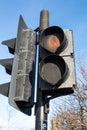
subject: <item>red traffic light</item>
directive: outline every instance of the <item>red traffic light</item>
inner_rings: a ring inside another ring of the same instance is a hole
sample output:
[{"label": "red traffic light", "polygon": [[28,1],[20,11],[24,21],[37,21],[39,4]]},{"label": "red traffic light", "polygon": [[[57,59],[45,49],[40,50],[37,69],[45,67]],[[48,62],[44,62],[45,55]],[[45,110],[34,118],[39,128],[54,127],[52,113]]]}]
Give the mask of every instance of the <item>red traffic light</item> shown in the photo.
[{"label": "red traffic light", "polygon": [[47,37],[45,42],[44,45],[46,49],[50,51],[55,52],[57,49],[58,48],[60,47],[60,42],[58,38],[54,35],[51,35]]},{"label": "red traffic light", "polygon": [[66,44],[65,37],[63,30],[59,27],[55,26],[51,26],[53,27],[50,27],[44,30],[41,35],[40,44],[43,48],[50,52],[54,53],[58,52],[57,53],[61,52],[63,48],[64,48]]}]

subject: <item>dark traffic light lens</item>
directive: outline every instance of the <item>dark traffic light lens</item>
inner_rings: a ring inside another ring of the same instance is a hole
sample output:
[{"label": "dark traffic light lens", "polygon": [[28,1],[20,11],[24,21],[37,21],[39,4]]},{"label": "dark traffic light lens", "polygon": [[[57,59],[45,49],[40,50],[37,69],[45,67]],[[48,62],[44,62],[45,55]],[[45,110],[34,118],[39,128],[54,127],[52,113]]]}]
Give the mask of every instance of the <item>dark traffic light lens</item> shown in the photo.
[{"label": "dark traffic light lens", "polygon": [[52,63],[47,63],[42,66],[41,75],[43,79],[49,83],[53,84],[53,85],[57,83],[61,78],[61,72],[59,68],[56,64]]},{"label": "dark traffic light lens", "polygon": [[58,86],[65,81],[68,74],[68,67],[64,60],[60,56],[56,55],[50,55],[46,57],[40,62],[39,73],[41,78],[46,82],[52,85],[54,85]]}]

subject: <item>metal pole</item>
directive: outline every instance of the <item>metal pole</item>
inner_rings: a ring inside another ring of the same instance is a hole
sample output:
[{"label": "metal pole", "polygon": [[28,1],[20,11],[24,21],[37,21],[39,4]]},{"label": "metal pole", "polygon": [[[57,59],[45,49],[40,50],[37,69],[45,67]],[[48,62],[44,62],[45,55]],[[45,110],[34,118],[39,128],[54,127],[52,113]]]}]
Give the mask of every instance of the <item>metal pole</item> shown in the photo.
[{"label": "metal pole", "polygon": [[[36,111],[36,123],[35,130],[47,130],[47,113],[45,111],[45,105],[44,100],[45,100],[43,96],[41,91],[40,91],[38,87],[37,86],[38,91],[37,89],[37,96]],[[47,10],[42,10],[40,14],[40,26],[39,30],[40,32],[39,37],[41,33],[41,32],[49,26],[49,14]],[[38,52],[37,53],[39,54],[39,45],[38,46]],[[37,58],[39,61],[39,56],[38,54],[38,58]],[[36,79],[38,80],[38,78]],[[36,81],[38,82],[40,81]],[[37,84],[38,86],[38,83]]]},{"label": "metal pole", "polygon": [[47,130],[47,114],[44,113],[44,105],[42,97],[42,92],[39,91],[38,93],[38,97],[36,109],[36,126],[35,130]]}]

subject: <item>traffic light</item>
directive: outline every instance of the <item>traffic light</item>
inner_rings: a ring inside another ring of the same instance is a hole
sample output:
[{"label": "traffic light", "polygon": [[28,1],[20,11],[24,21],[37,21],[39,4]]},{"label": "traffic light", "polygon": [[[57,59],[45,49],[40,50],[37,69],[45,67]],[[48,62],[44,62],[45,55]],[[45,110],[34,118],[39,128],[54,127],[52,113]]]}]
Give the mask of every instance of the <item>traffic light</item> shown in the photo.
[{"label": "traffic light", "polygon": [[47,28],[40,33],[39,44],[40,44],[39,51],[39,88],[42,92],[43,94],[52,96],[56,96],[66,95],[72,93],[73,93],[73,88],[76,84],[75,79],[75,72],[74,59],[73,42],[72,31],[70,30],[64,30],[61,28],[57,26],[52,26]]},{"label": "traffic light", "polygon": [[[36,32],[28,28],[25,23],[21,15],[20,17],[18,27],[17,38],[15,38],[8,40],[7,40],[2,43],[9,47],[8,48],[10,53],[14,54],[14,59],[11,58],[11,59],[0,60],[0,64],[4,66],[8,74],[11,74],[11,81],[10,83],[6,85],[7,84],[0,85],[4,88],[7,88],[8,94],[5,91],[4,94],[5,95],[9,97],[9,101],[10,105],[19,110],[20,110],[25,113],[31,115],[31,109],[34,104],[34,93],[35,75],[35,52],[36,36]],[[8,87],[3,87],[6,86]]]}]

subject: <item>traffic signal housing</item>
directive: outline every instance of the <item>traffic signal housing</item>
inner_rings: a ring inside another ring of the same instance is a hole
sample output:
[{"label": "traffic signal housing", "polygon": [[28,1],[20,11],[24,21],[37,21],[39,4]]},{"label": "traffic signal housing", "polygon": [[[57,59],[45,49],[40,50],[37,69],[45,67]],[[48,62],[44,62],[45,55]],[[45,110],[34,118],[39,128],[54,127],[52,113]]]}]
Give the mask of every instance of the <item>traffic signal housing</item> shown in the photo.
[{"label": "traffic signal housing", "polygon": [[57,26],[52,26],[47,28],[40,33],[39,44],[40,44],[39,51],[39,89],[44,93],[42,94],[49,95],[53,95],[51,96],[60,95],[65,95],[73,92],[73,88],[76,84],[75,78],[75,74],[74,57],[73,42],[72,31],[70,30],[64,30],[61,28]]},{"label": "traffic signal housing", "polygon": [[3,92],[3,94],[9,97],[9,104],[18,110],[19,110],[25,113],[26,114],[31,115],[31,109],[34,104],[34,94],[35,76],[35,52],[36,36],[36,32],[28,28],[23,19],[21,15],[20,17],[18,27],[17,37],[12,39],[7,40],[1,43],[3,44],[7,46],[8,46],[9,52],[13,54],[14,54],[14,58],[2,60],[0,60],[0,64],[4,66],[5,68],[7,73],[11,75],[11,82],[6,84],[1,85],[1,88],[3,87],[3,90],[0,88],[1,92],[4,90],[4,88],[9,92]]}]

